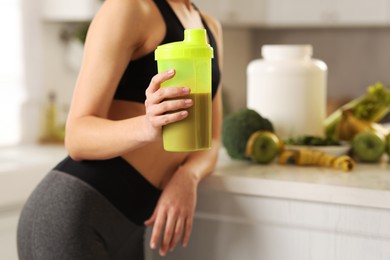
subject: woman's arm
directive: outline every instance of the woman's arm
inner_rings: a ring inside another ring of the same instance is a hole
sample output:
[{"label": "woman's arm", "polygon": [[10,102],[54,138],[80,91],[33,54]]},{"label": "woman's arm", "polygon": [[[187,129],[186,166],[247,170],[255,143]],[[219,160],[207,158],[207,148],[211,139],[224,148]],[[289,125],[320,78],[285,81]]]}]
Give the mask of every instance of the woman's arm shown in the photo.
[{"label": "woman's arm", "polygon": [[[222,109],[222,90],[220,85],[216,95],[213,100],[212,127],[212,146],[210,150],[204,151],[199,151],[191,153],[173,175],[165,187],[159,201],[153,214],[149,220],[145,221],[145,225],[154,225],[151,237],[150,244],[151,248],[156,248],[161,236],[160,254],[165,255],[168,251],[172,251],[182,237],[182,246],[187,246],[191,232],[196,203],[197,189],[199,182],[214,170],[217,161],[221,141]],[[208,24],[213,25],[209,28],[214,28],[213,32],[217,39],[220,60],[218,61],[222,70],[222,32],[220,24],[208,17]]]},{"label": "woman's arm", "polygon": [[[162,102],[165,98],[183,96],[188,95],[188,89],[184,88],[160,89],[160,84],[174,76],[174,71],[169,71],[156,75],[151,82],[147,91],[147,99],[145,103],[146,115],[124,120],[113,121],[107,118],[114,94],[121,77],[129,62],[139,51],[144,46],[146,41],[157,33],[164,33],[164,29],[158,27],[161,21],[152,14],[151,7],[145,8],[145,4],[150,2],[131,0],[127,1],[117,0],[106,0],[91,23],[86,40],[82,67],[80,71],[73,96],[66,127],[65,145],[71,157],[76,160],[87,159],[105,159],[121,155],[126,152],[137,148],[160,137],[161,126],[185,118],[186,114],[173,113],[168,115],[164,115],[165,111],[186,109],[189,104],[180,101],[170,102]],[[149,27],[149,31],[144,29]]]},{"label": "woman's arm", "polygon": [[182,237],[182,246],[186,246],[190,237],[196,203],[197,189],[198,185],[203,178],[212,173],[217,161],[220,144],[220,126],[222,118],[221,94],[220,89],[214,99],[213,106],[213,132],[212,149],[205,151],[199,151],[191,153],[182,165],[175,172],[165,187],[153,214],[149,220],[145,221],[145,226],[154,225],[150,242],[150,247],[155,250],[161,237],[160,254],[165,255],[168,251],[172,251]]}]

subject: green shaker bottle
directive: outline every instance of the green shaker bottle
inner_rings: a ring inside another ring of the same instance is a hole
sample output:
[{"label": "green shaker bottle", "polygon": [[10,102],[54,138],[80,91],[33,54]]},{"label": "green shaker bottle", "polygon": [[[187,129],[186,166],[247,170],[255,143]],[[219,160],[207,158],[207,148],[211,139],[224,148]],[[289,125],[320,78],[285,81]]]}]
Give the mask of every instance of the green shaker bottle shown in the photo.
[{"label": "green shaker bottle", "polygon": [[172,68],[176,70],[176,75],[171,79],[163,83],[161,87],[188,87],[192,90],[189,98],[193,100],[193,104],[188,110],[189,114],[188,117],[178,122],[172,123],[164,126],[162,130],[164,148],[166,151],[181,152],[211,149],[211,114],[212,110],[211,91],[211,60],[213,57],[213,50],[207,42],[206,30],[202,29],[186,29],[184,32],[184,40],[180,42],[174,42],[158,46],[155,52],[155,58],[157,61],[158,73]]}]

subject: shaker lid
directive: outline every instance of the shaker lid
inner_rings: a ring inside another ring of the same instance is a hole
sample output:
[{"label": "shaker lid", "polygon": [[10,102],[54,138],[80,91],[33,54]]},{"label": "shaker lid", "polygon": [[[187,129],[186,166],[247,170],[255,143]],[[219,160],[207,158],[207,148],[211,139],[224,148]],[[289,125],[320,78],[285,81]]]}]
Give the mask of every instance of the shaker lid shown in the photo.
[{"label": "shaker lid", "polygon": [[305,45],[263,45],[261,51],[261,53],[264,59],[269,60],[293,59],[310,59],[313,53],[313,50],[312,45],[307,44]]},{"label": "shaker lid", "polygon": [[155,60],[178,59],[208,59],[213,58],[213,49],[207,42],[206,29],[184,29],[184,40],[180,42],[173,42],[158,46],[155,52]]}]

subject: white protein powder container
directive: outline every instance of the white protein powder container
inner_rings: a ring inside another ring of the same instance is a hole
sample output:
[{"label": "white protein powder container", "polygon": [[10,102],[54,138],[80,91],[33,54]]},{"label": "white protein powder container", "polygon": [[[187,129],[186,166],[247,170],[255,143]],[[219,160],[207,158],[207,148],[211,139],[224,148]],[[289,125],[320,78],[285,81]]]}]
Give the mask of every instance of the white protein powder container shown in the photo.
[{"label": "white protein powder container", "polygon": [[260,59],[250,62],[247,68],[247,107],[256,111],[262,116],[267,118],[273,123],[276,133],[282,138],[296,137],[306,135],[324,136],[324,130],[323,123],[326,113],[327,65],[322,61],[316,59],[312,59],[312,45],[263,45],[261,51],[263,59]]}]

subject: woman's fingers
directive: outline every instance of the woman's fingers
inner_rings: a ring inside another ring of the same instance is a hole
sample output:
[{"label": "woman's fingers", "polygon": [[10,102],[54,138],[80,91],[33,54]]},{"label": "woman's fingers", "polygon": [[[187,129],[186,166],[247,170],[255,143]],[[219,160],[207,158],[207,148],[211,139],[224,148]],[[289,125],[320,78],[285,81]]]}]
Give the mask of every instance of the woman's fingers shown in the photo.
[{"label": "woman's fingers", "polygon": [[151,115],[155,116],[164,114],[170,112],[186,109],[192,106],[193,102],[191,99],[180,99],[176,100],[171,100],[165,101],[159,104],[157,104],[151,107],[149,107],[148,112]]},{"label": "woman's fingers", "polygon": [[170,242],[169,247],[169,251],[173,251],[179,241],[182,236],[183,232],[183,227],[185,223],[185,218],[183,217],[179,217],[176,222],[175,229],[173,235],[173,237]]},{"label": "woman's fingers", "polygon": [[168,100],[158,104],[152,105],[154,106],[149,106],[146,112],[153,126],[157,127],[167,125],[167,124],[179,121],[187,117],[189,113],[185,110],[193,105],[193,101],[190,99],[179,99],[177,100]]},{"label": "woman's fingers", "polygon": [[164,232],[160,249],[160,255],[165,256],[168,250],[169,250],[169,246],[172,240],[176,224],[178,216],[178,213],[173,208],[170,213],[171,214],[168,214]]},{"label": "woman's fingers", "polygon": [[165,210],[161,210],[157,215],[153,228],[150,242],[150,246],[152,249],[156,249],[160,238],[164,228],[167,216],[166,217],[166,212]]},{"label": "woman's fingers", "polygon": [[145,102],[145,105],[149,106],[151,105],[158,104],[165,101],[169,100],[180,99],[185,99],[190,93],[190,88],[186,87],[168,87],[166,88],[161,88],[152,94],[150,94],[147,98]]},{"label": "woman's fingers", "polygon": [[151,123],[154,127],[159,127],[175,122],[179,121],[187,117],[188,115],[188,111],[181,111],[173,113],[172,113],[159,116],[155,117],[153,117],[150,119]]},{"label": "woman's fingers", "polygon": [[184,109],[191,107],[193,103],[192,99],[184,98],[190,94],[190,89],[187,87],[176,87],[160,88],[161,84],[174,76],[175,72],[174,70],[169,70],[158,74],[153,77],[149,86],[146,92],[146,98],[145,102],[146,114],[149,121],[154,128],[158,128],[167,124],[179,121],[187,117],[189,113]]},{"label": "woman's fingers", "polygon": [[178,214],[178,212],[173,210],[168,214],[163,210],[157,214],[157,218],[155,219],[150,242],[150,246],[152,249],[156,249],[159,242],[161,240],[159,252],[160,256],[165,256],[168,251],[173,251],[181,237],[182,239],[183,246],[187,245],[191,231],[192,225],[192,220],[183,215]]},{"label": "woman's fingers", "polygon": [[[194,214],[196,202],[196,191],[197,183],[191,174],[185,174],[185,172],[181,172],[183,168],[179,168],[171,178],[164,188],[156,208],[156,219],[155,219],[150,242],[152,248],[156,248],[159,241],[161,243],[159,253],[164,256],[168,251],[172,251],[181,239],[183,246],[187,246],[192,228]],[[148,219],[147,223],[152,223]]]},{"label": "woman's fingers", "polygon": [[161,84],[166,81],[170,79],[174,76],[175,72],[174,70],[169,70],[164,72],[157,74],[153,77],[148,87],[145,92],[146,97],[146,101],[151,104],[161,103],[160,102],[166,99],[185,96],[190,93],[190,88],[186,87],[171,87],[161,88]]},{"label": "woman's fingers", "polygon": [[182,120],[188,116],[188,111],[184,110],[192,106],[193,102],[194,101],[187,99],[184,100],[166,101],[157,105],[150,107],[146,110],[146,114],[150,122],[153,127],[160,127],[172,123]]},{"label": "woman's fingers", "polygon": [[[168,215],[163,237],[159,252],[161,256],[165,256],[168,251],[173,251],[179,241],[182,237],[185,226],[188,221],[186,221],[186,216],[182,215],[178,215],[177,213],[173,213],[170,215]],[[186,243],[187,245],[189,238],[187,236],[185,244]],[[185,237],[183,237],[183,244],[184,246],[184,241]]]},{"label": "woman's fingers", "polygon": [[156,74],[152,79],[145,93],[146,95],[147,96],[154,93],[155,92],[159,89],[160,89],[160,85],[164,82],[172,78],[175,74],[175,70],[171,69],[160,73]]},{"label": "woman's fingers", "polygon": [[186,247],[189,241],[189,239],[191,234],[193,223],[193,218],[186,218],[186,220],[184,232],[182,242],[182,246],[185,247]]}]

